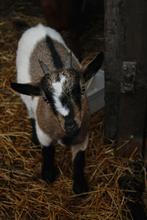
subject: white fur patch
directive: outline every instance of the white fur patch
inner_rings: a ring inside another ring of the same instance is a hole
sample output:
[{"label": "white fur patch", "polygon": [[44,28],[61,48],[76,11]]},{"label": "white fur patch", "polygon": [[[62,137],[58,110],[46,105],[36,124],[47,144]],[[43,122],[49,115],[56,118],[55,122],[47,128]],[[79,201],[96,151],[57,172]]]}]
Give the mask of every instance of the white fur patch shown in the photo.
[{"label": "white fur patch", "polygon": [[32,110],[32,97],[30,96],[20,94],[20,96],[25,105],[26,105],[29,118],[34,118],[34,114]]},{"label": "white fur patch", "polygon": [[32,105],[31,106],[33,113],[34,119],[38,120],[37,119],[36,113],[38,105],[38,104],[40,97],[34,97],[32,100]]},{"label": "white fur patch", "polygon": [[50,144],[52,140],[49,136],[50,135],[48,135],[44,132],[43,132],[38,123],[36,119],[36,131],[38,139],[42,146],[44,146],[48,147]]},{"label": "white fur patch", "polygon": [[60,78],[60,81],[53,82],[52,85],[54,90],[53,93],[53,98],[55,102],[55,106],[57,110],[61,115],[66,116],[69,114],[69,109],[62,105],[61,100],[60,102],[60,97],[62,93],[63,89],[63,85],[66,79],[65,76],[62,75]]},{"label": "white fur patch", "polygon": [[36,110],[38,105],[39,97],[35,97],[33,98],[30,96],[20,94],[21,98],[25,104],[27,108],[29,118],[33,118],[36,119]]}]

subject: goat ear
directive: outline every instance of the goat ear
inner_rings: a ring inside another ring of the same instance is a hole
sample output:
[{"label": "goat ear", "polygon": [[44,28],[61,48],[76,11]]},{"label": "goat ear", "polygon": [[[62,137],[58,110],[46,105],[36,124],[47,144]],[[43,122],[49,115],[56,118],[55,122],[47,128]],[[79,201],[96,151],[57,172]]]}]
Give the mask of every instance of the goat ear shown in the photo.
[{"label": "goat ear", "polygon": [[102,52],[100,52],[95,58],[86,68],[85,70],[84,68],[83,74],[83,78],[85,82],[89,80],[89,79],[95,75],[100,68],[103,62],[104,58],[104,53]]},{"label": "goat ear", "polygon": [[34,96],[40,96],[41,94],[41,92],[39,86],[28,84],[15,83],[11,83],[11,88],[17,92],[25,95]]}]

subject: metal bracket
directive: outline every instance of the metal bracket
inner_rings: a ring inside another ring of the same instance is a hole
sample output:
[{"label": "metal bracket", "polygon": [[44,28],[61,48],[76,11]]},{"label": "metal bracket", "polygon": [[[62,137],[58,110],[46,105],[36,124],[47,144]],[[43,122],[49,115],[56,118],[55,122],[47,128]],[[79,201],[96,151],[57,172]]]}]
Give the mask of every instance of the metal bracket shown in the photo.
[{"label": "metal bracket", "polygon": [[135,88],[135,84],[136,70],[136,62],[134,62],[124,61],[122,67],[122,73],[121,88],[121,93],[128,93],[132,92],[130,93],[134,92]]}]

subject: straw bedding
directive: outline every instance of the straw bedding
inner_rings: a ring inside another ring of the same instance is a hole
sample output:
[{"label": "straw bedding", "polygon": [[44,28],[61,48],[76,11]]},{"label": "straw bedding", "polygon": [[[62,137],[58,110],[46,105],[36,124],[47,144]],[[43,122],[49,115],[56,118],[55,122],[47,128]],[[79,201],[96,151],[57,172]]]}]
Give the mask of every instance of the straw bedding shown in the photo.
[{"label": "straw bedding", "polygon": [[12,24],[12,19],[16,18],[20,18],[26,21],[31,25],[40,22],[44,22],[43,16],[25,15],[22,12],[27,9],[23,1],[17,1],[17,4],[10,5],[11,11],[7,16],[1,17],[0,26],[2,31],[0,34],[0,56],[1,64],[0,87],[0,165],[1,169],[0,176],[0,219],[5,220],[65,220],[122,220],[127,219],[127,215],[128,211],[125,205],[125,199],[118,186],[118,180],[127,168],[127,163],[119,159],[115,158],[111,145],[103,144],[103,110],[97,113],[91,117],[90,137],[90,141],[86,156],[86,175],[89,183],[90,189],[89,193],[82,197],[77,196],[73,194],[71,177],[72,171],[71,157],[70,150],[57,145],[56,159],[60,172],[60,177],[54,183],[49,185],[40,179],[41,157],[41,150],[39,146],[35,146],[31,140],[31,127],[27,115],[26,110],[20,99],[15,92],[10,89],[10,82],[15,81],[16,72],[15,65],[15,53],[17,45],[18,36]]}]

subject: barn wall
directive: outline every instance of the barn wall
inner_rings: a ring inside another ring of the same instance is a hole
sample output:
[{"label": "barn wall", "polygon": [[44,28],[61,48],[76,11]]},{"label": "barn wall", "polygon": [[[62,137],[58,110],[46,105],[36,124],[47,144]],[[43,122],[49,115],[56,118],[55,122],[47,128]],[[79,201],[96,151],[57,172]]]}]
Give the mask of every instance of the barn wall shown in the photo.
[{"label": "barn wall", "polygon": [[105,134],[108,139],[117,140],[119,143],[127,141],[129,144],[125,146],[125,154],[137,147],[140,153],[142,145],[145,126],[147,91],[147,64],[146,60],[147,36],[147,1],[142,0],[129,1],[125,0],[109,1],[105,1],[105,36],[106,56],[105,54],[106,90],[105,96],[106,108]]},{"label": "barn wall", "polygon": [[[147,112],[147,61],[146,63],[147,54],[147,1],[141,0],[129,0],[131,1],[123,0],[106,0],[105,3],[105,60],[105,101],[106,105],[105,114],[106,115],[105,122],[105,136],[107,140],[113,141],[116,155],[128,162],[128,170],[131,172],[126,172],[119,178],[119,185],[127,199],[127,205],[130,210],[131,216],[127,215],[129,219],[138,220],[138,219],[142,220],[146,219],[145,200],[143,202],[143,196],[145,188],[145,184],[144,159],[146,146]],[[130,192],[126,193],[128,189]]]}]

